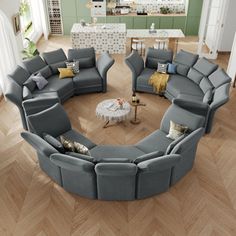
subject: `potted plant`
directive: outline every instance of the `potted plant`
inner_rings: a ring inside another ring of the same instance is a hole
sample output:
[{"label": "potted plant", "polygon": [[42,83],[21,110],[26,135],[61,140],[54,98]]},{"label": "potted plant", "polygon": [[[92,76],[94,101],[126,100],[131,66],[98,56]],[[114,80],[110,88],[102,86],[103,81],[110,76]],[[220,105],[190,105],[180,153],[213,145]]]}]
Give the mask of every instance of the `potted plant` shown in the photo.
[{"label": "potted plant", "polygon": [[22,49],[23,59],[33,58],[31,57],[33,57],[40,54],[39,53],[39,52],[36,47],[36,44],[28,38],[26,38],[24,39],[28,41],[28,45],[23,51]]}]

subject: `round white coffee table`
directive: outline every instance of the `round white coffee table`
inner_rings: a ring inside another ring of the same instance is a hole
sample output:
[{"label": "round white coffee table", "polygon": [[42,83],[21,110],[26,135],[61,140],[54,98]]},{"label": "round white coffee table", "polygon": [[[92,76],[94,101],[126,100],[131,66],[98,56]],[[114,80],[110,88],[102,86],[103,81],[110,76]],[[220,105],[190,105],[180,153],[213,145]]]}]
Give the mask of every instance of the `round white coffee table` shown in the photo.
[{"label": "round white coffee table", "polygon": [[105,100],[99,103],[96,108],[96,116],[106,122],[104,126],[102,127],[104,128],[108,127],[108,125],[110,121],[115,122],[120,122],[125,120],[130,117],[129,116],[131,112],[131,108],[129,103],[125,101],[122,107],[119,106],[117,102],[117,99],[107,99],[109,100]]}]

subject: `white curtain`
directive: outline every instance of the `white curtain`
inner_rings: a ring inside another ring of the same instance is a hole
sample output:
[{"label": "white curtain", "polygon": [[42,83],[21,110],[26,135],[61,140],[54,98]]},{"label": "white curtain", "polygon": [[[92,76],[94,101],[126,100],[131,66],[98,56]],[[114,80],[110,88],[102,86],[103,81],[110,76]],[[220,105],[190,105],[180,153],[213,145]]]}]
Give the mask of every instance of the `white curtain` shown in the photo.
[{"label": "white curtain", "polygon": [[21,64],[21,59],[19,50],[17,44],[16,37],[13,31],[13,28],[9,20],[5,14],[1,9],[0,12],[0,43],[0,86],[3,93],[5,92],[7,81],[7,74],[11,73],[14,68],[15,68],[17,64]]},{"label": "white curtain", "polygon": [[40,37],[43,32],[45,40],[47,40],[49,35],[49,27],[47,14],[46,7],[46,0],[30,0],[31,12],[34,28],[36,32],[39,36]]}]

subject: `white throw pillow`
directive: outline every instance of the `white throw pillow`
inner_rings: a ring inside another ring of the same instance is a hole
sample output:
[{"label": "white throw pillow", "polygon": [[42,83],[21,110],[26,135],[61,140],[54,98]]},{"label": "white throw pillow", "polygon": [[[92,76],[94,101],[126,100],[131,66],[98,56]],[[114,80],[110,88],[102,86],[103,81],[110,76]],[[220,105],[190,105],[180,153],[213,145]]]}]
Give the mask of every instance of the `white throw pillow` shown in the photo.
[{"label": "white throw pillow", "polygon": [[35,81],[37,86],[39,90],[42,90],[48,83],[48,81],[40,74],[42,73],[39,73],[31,77],[33,81]]}]

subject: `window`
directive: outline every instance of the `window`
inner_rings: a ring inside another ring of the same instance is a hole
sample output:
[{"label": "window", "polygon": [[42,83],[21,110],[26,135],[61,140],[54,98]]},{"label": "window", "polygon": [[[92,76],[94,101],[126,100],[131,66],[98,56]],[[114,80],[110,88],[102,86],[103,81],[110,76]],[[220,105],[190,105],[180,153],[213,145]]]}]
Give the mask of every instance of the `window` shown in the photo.
[{"label": "window", "polygon": [[30,8],[30,4],[29,0],[22,0],[20,4],[20,16],[21,24],[22,34],[24,38],[30,37],[29,36],[33,31],[33,26],[31,12]]}]

